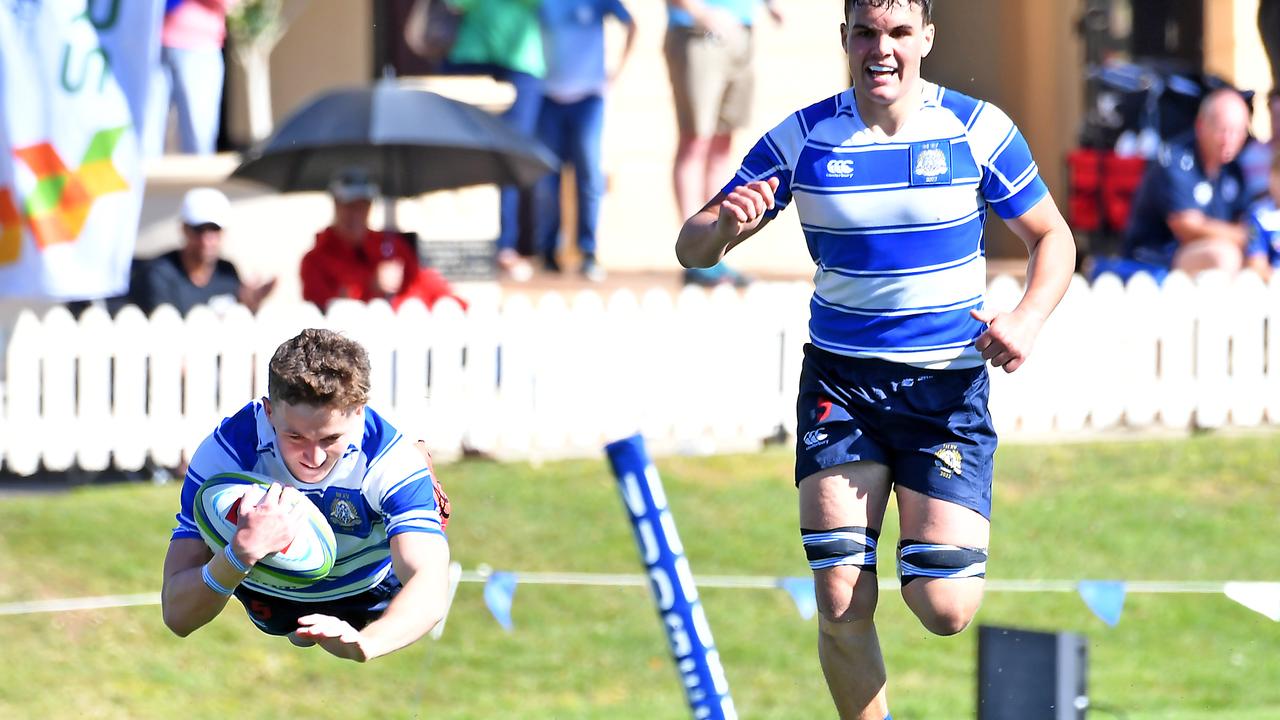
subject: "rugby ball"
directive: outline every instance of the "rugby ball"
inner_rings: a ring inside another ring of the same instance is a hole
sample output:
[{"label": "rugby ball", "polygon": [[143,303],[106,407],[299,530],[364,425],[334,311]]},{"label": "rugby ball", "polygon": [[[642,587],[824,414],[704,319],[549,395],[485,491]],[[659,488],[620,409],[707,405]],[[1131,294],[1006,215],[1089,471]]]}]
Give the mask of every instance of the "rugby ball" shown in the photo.
[{"label": "rugby ball", "polygon": [[[306,511],[304,522],[291,542],[284,548],[261,559],[250,571],[248,579],[260,585],[283,589],[305,587],[327,576],[334,566],[336,552],[336,539],[326,517],[313,502],[303,500]],[[218,553],[231,541],[236,531],[240,508],[256,505],[262,498],[273,481],[269,476],[248,472],[229,472],[212,476],[197,490],[193,504],[195,521],[204,540],[213,552]]]}]

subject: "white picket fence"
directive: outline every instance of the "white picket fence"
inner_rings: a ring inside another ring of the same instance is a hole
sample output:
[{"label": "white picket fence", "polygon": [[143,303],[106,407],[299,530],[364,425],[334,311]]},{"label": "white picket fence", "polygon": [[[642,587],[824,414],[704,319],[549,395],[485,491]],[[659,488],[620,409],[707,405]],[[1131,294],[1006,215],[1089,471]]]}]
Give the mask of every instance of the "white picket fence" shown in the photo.
[{"label": "white picket fence", "polygon": [[[664,290],[541,296],[510,295],[497,304],[475,303],[466,314],[450,302],[429,311],[414,302],[395,312],[385,303],[336,302],[325,315],[310,305],[268,306],[256,317],[239,307],[221,317],[199,308],[185,318],[166,306],[147,317],[130,307],[113,318],[95,308],[76,319],[59,306],[40,316],[25,310],[8,327],[0,408],[0,458],[14,474],[67,470],[140,469],[148,459],[160,466],[175,466],[225,417],[266,392],[266,364],[278,344],[308,325],[340,329],[364,344],[372,358],[372,405],[413,437],[422,437],[443,457],[457,456],[464,444],[505,458],[599,457],[604,442],[639,430],[656,453],[750,450],[781,428],[794,433],[794,403],[811,286],[806,283],[759,283],[746,290],[687,288],[674,297]],[[1089,286],[1080,276],[1042,333],[1032,359],[1014,375],[994,371],[991,405],[998,429],[1005,438],[1086,435],[1124,429],[1280,425],[1280,283],[1204,274],[1195,283],[1177,273],[1159,287],[1142,275],[1124,285],[1109,275]],[[1002,275],[989,285],[988,306],[1010,309],[1022,295],[1018,281]]]}]

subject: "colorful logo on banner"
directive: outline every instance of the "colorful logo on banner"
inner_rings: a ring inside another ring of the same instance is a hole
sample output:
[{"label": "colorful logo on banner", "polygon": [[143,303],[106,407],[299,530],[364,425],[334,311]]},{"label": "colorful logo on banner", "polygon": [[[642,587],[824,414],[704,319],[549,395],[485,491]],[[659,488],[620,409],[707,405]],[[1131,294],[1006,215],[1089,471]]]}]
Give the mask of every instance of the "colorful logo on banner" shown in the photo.
[{"label": "colorful logo on banner", "polygon": [[[79,167],[70,169],[50,142],[14,149],[14,155],[26,165],[36,177],[35,188],[25,202],[25,219],[31,228],[38,250],[57,244],[74,242],[80,234],[95,200],[102,195],[128,190],[128,184],[112,162],[112,154],[120,137],[128,128],[118,127],[98,131],[92,138]],[[0,192],[0,265],[20,260],[21,220],[11,189],[3,188]]]}]

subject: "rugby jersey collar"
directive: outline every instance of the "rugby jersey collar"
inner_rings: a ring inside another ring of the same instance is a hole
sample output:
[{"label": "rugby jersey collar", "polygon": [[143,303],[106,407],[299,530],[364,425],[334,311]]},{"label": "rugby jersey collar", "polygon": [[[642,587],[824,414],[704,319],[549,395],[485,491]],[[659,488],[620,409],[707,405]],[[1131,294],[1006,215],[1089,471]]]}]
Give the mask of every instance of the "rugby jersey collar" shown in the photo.
[{"label": "rugby jersey collar", "polygon": [[[851,87],[837,96],[837,115],[845,114],[853,119],[860,128],[868,128],[858,109],[856,103],[856,90]],[[944,91],[943,87],[922,78],[921,82],[920,103],[917,109],[932,109],[942,107],[941,102]]]}]

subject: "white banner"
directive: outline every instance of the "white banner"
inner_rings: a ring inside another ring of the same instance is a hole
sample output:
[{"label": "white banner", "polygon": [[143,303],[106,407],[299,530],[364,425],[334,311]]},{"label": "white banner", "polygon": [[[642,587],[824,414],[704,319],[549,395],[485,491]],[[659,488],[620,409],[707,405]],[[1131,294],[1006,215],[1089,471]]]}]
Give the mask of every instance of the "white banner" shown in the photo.
[{"label": "white banner", "polygon": [[0,296],[29,299],[74,300],[107,297],[125,293],[134,248],[145,181],[138,133],[145,110],[148,81],[159,56],[159,32],[165,0],[0,0]]},{"label": "white banner", "polygon": [[1224,587],[1224,594],[1229,598],[1252,610],[1256,611],[1274,621],[1280,622],[1280,583],[1274,582],[1227,582]]}]

